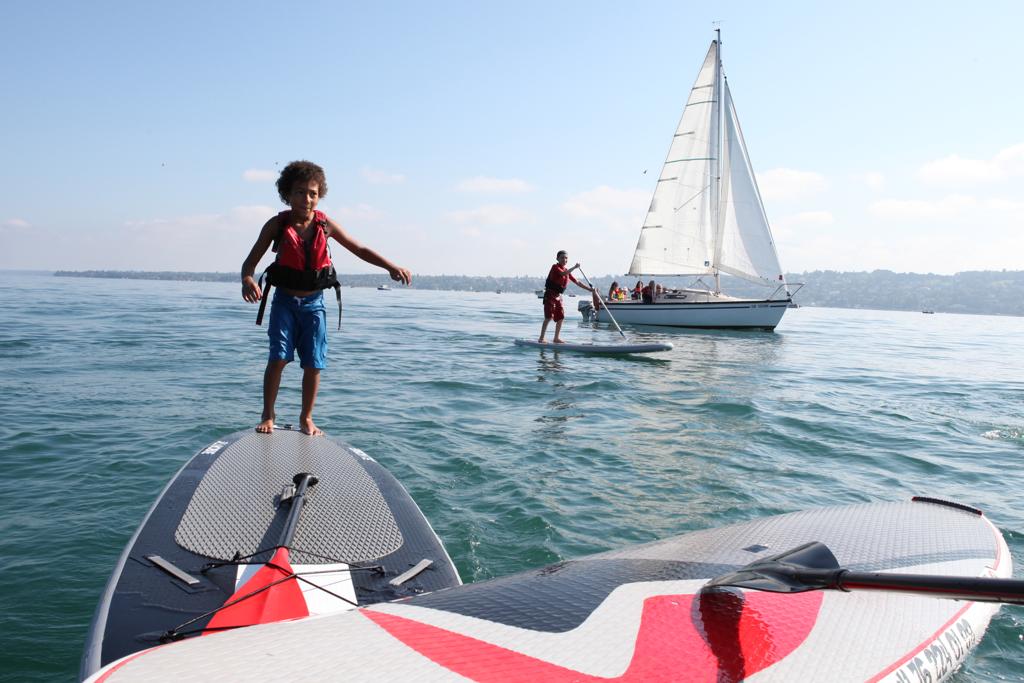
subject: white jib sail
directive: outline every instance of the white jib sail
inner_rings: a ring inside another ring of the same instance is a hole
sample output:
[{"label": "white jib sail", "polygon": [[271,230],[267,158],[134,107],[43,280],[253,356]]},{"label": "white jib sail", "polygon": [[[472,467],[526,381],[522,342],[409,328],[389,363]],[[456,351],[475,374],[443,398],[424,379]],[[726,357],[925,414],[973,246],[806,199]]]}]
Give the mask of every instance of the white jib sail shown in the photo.
[{"label": "white jib sail", "polygon": [[776,286],[785,284],[772,237],[729,88],[727,82],[724,87],[725,125],[723,151],[721,198],[721,225],[714,261],[720,271],[752,281]]},{"label": "white jib sail", "polygon": [[712,216],[714,152],[719,131],[717,109],[719,98],[716,68],[718,57],[718,43],[713,41],[692,89],[660,175],[637,245],[629,271],[629,275],[682,275],[711,273],[713,269],[714,235]]}]

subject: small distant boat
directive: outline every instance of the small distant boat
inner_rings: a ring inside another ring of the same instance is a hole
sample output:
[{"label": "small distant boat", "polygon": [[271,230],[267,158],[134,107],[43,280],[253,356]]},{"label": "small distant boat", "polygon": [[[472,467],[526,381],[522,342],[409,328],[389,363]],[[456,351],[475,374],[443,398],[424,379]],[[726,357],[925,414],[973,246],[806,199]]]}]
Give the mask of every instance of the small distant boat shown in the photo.
[{"label": "small distant boat", "polygon": [[496,294],[501,294],[502,292],[502,290],[498,289],[496,290]]},{"label": "small distant boat", "polygon": [[378,291],[390,291],[390,289],[389,285],[385,284],[381,285],[380,284],[377,288]]},{"label": "small distant boat", "polygon": [[542,299],[544,297],[545,291],[544,289],[539,289],[534,291],[537,297]]},{"label": "small distant boat", "polygon": [[922,311],[923,314],[934,314],[934,310],[927,309]]}]

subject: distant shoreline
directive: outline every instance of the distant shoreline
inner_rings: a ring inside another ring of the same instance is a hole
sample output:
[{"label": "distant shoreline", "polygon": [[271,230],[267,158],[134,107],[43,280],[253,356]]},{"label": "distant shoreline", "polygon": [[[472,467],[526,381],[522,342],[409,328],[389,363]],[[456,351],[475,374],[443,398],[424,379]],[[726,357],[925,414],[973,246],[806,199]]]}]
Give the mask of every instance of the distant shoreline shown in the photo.
[{"label": "distant shoreline", "polygon": [[[789,273],[785,275],[789,283],[806,283],[793,299],[801,306],[883,310],[930,311],[941,313],[1024,316],[1024,271],[970,271],[949,275],[898,273],[890,271],[856,272],[814,271],[805,273]],[[412,288],[426,290],[504,292],[531,293],[543,288],[543,277],[512,276],[415,275]],[[238,282],[238,273],[205,272],[88,270],[84,271],[58,271],[52,274],[59,277],[227,282]],[[339,274],[343,286],[376,287],[391,282],[386,274]],[[742,296],[764,296],[763,290],[737,279],[723,279],[723,290]],[[592,279],[598,290],[606,289],[612,282],[631,283],[631,276],[608,275]],[[658,278],[665,283],[683,286],[693,278]],[[8,271],[44,273],[48,271]]]}]

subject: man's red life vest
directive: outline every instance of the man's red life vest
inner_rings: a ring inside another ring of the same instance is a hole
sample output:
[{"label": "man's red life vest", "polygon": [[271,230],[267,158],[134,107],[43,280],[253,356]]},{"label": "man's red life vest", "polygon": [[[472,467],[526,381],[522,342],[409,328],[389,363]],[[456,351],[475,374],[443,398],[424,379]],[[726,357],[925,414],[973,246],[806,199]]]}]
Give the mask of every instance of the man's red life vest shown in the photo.
[{"label": "man's red life vest", "polygon": [[545,286],[546,294],[555,296],[560,295],[565,292],[569,280],[576,281],[564,267],[556,263],[551,268],[545,282]]}]

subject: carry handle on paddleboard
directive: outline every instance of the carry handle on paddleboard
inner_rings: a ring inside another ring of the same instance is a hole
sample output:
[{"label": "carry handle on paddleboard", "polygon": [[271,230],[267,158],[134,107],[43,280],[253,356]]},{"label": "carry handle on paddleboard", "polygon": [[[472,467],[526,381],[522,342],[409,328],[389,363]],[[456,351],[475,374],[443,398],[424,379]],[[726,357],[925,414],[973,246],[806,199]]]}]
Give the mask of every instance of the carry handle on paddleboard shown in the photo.
[{"label": "carry handle on paddleboard", "polygon": [[582,269],[577,263],[577,267],[584,279],[594,292],[596,298],[608,313],[611,320],[621,336],[625,339],[626,337],[610,310],[604,302],[603,298],[593,285]]},{"label": "carry handle on paddleboard", "polygon": [[291,507],[277,547],[289,547],[294,537],[305,500],[305,496],[309,487],[316,485],[319,479],[309,472],[296,474],[293,479],[296,489],[290,500]]}]

